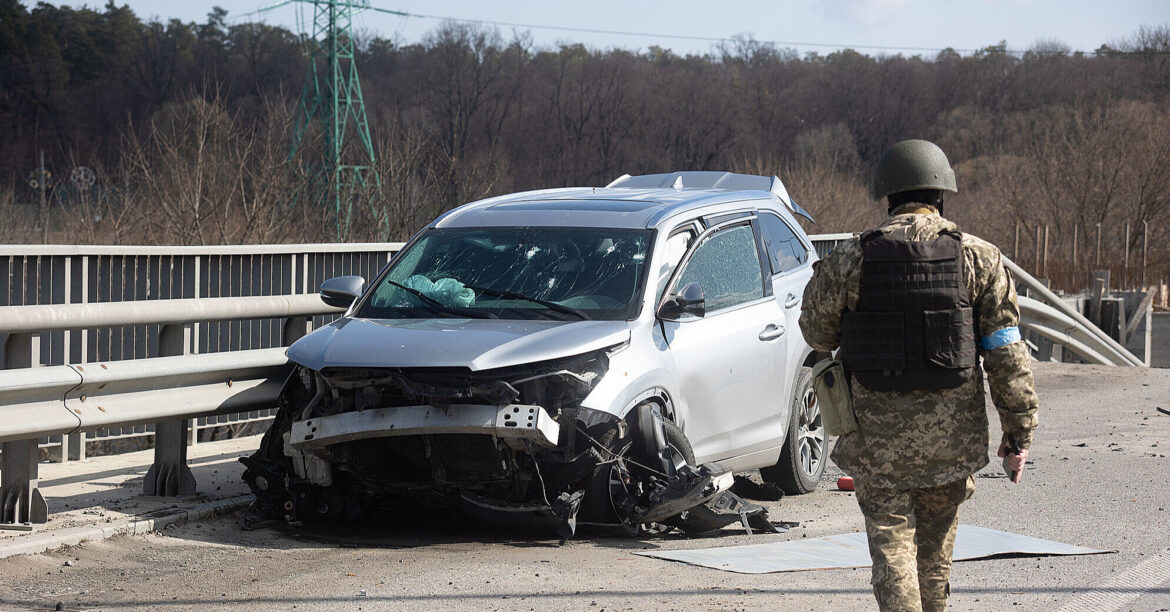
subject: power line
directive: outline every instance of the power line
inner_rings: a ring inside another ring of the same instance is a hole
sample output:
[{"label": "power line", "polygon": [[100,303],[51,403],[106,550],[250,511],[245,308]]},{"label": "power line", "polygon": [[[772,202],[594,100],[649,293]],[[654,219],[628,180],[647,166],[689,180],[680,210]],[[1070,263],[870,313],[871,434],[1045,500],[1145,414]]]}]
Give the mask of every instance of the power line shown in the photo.
[{"label": "power line", "polygon": [[[715,43],[736,43],[745,41],[734,38],[619,30],[538,24],[482,19],[464,18],[416,13],[368,6],[368,10],[400,17],[481,25],[590,34],[597,34],[668,40],[680,40]],[[995,45],[979,49],[946,47],[948,48],[881,45],[856,45],[850,44],[748,39],[753,43],[778,47],[850,49],[861,50],[936,53],[948,50],[964,54],[971,54],[994,49],[1006,54],[1021,55],[1028,53],[1061,55],[1075,53],[1088,53],[1083,51],[1042,50],[996,49]],[[292,2],[288,0],[253,12],[235,16],[239,19],[260,14]],[[1147,53],[1166,54],[1162,51],[1114,52],[1121,54]]]},{"label": "power line", "polygon": [[[741,42],[734,38],[615,30],[535,24],[421,14],[380,8],[371,6],[370,10],[398,16],[463,23],[580,33],[601,34],[648,38],[697,41],[701,42],[724,43]],[[782,47],[803,47],[892,51],[941,52],[949,49],[958,53],[974,53],[988,49],[968,49],[875,45],[858,45],[751,39],[751,42]],[[1002,49],[1005,54],[1023,54],[1027,52],[1013,49]],[[1055,51],[1031,51],[1040,54],[1062,54],[1066,52]]]},{"label": "power line", "polygon": [[[718,43],[723,42],[738,42],[733,38],[659,33],[545,25],[480,19],[461,18],[413,13],[370,7],[375,11],[406,17],[474,24],[580,33],[601,34],[660,39],[683,40]],[[816,43],[764,40],[753,40],[753,42],[778,46],[869,49],[876,50],[923,51],[942,51],[943,49],[917,47],[903,47],[872,45],[846,45],[831,43]],[[961,52],[973,52],[973,50],[955,49]]]}]

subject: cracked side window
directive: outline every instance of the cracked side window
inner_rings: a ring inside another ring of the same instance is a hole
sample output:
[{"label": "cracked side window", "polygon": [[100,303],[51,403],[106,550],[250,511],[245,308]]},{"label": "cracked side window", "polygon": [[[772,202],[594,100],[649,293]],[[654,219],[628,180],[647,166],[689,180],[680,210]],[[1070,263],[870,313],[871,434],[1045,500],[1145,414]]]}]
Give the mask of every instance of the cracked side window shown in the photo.
[{"label": "cracked side window", "polygon": [[741,225],[713,234],[702,243],[687,262],[676,284],[679,289],[692,282],[699,282],[704,291],[707,312],[712,312],[764,297],[760,262],[753,231],[749,225]]}]

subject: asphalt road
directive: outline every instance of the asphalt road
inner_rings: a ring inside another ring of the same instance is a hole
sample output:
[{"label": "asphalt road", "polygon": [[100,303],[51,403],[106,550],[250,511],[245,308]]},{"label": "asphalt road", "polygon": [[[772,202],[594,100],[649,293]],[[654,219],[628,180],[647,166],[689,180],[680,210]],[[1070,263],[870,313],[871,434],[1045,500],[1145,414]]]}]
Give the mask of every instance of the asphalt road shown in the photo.
[{"label": "asphalt road", "polygon": [[[868,569],[740,575],[632,555],[639,549],[723,546],[814,537],[859,530],[862,522],[851,493],[832,491],[833,467],[818,492],[769,504],[772,519],[801,522],[785,535],[749,536],[729,527],[721,536],[697,539],[672,536],[641,539],[576,539],[561,547],[553,540],[422,518],[386,526],[376,533],[359,536],[265,530],[241,533],[233,515],[142,536],[125,536],[46,554],[0,560],[0,609],[50,609],[59,601],[68,609],[495,610],[603,610],[873,609]],[[961,522],[1119,552],[1085,557],[1007,558],[957,563],[952,576],[953,610],[1070,609],[1101,610],[1170,610],[1170,459],[1170,417],[1155,408],[1170,410],[1170,370],[1041,364],[1035,368],[1042,401],[1041,426],[1024,483],[1015,487],[999,475],[996,461],[978,475],[976,496],[962,508]]]}]

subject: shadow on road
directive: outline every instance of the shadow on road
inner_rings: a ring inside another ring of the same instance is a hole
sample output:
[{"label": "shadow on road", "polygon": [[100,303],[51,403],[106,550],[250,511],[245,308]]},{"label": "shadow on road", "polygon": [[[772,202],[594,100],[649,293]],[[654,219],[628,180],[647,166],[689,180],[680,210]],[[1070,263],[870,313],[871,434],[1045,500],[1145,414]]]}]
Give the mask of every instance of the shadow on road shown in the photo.
[{"label": "shadow on road", "polygon": [[[178,529],[169,529],[164,532],[169,537],[220,544],[280,549],[331,547],[365,549],[405,549],[430,546],[471,543],[495,544],[518,548],[561,548],[557,534],[506,528],[500,525],[475,521],[456,514],[424,511],[387,513],[376,518],[323,524],[277,525],[246,532],[238,526],[243,514],[241,510],[212,523],[194,523]],[[696,536],[673,532],[663,534],[651,533],[630,537],[599,535],[587,528],[580,529],[571,542],[587,542],[595,547],[622,550],[652,550],[674,542],[701,541],[708,545],[733,539],[740,543],[746,534],[742,528],[730,527],[713,533]],[[759,539],[760,544],[773,539]]]}]

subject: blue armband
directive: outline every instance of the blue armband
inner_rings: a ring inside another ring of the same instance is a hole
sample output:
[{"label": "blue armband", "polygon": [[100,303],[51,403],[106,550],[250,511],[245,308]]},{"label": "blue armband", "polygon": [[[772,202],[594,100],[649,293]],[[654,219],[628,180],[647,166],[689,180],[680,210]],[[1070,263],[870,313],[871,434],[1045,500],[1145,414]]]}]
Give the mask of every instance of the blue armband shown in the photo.
[{"label": "blue armband", "polygon": [[989,335],[982,338],[979,344],[983,350],[988,351],[1022,341],[1021,333],[1018,327],[1013,326],[998,330]]}]

